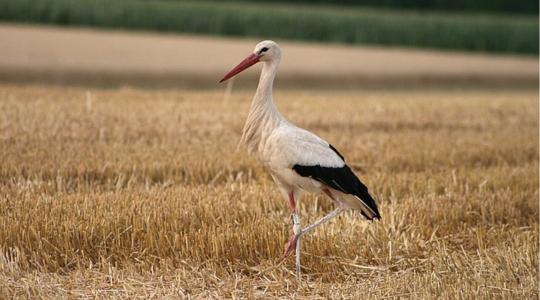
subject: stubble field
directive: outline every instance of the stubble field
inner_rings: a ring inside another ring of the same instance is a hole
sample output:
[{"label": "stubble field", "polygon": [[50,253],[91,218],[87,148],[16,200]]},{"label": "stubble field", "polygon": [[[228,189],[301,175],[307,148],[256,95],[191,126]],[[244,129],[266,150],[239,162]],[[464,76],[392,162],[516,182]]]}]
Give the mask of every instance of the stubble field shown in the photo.
[{"label": "stubble field", "polygon": [[[382,221],[369,223],[348,212],[303,239],[303,282],[296,282],[292,257],[282,261],[283,247],[291,232],[287,206],[262,167],[236,147],[253,91],[237,91],[226,101],[220,91],[115,89],[109,90],[56,87],[1,85],[0,94],[0,298],[109,298],[144,299],[169,297],[218,298],[292,297],[301,298],[494,298],[538,298],[538,98],[536,90],[476,90],[312,91],[290,90],[275,93],[277,105],[292,122],[317,133],[338,148],[381,204]],[[321,195],[305,195],[300,205],[304,225],[332,210],[331,203]]]}]

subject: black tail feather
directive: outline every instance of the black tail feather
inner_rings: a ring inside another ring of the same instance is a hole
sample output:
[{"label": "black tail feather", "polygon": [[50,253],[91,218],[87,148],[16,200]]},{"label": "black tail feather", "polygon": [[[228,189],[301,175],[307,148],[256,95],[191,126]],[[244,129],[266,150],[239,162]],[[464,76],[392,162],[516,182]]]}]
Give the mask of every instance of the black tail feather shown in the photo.
[{"label": "black tail feather", "polygon": [[374,213],[371,217],[362,211],[362,215],[370,220],[375,219],[381,219],[381,217],[376,202],[368,192],[368,188],[364,185],[347,165],[337,168],[327,167],[323,167],[319,165],[311,166],[294,165],[293,170],[297,172],[300,176],[312,178],[320,182],[325,184],[334,189],[344,193],[356,196],[367,208]]}]

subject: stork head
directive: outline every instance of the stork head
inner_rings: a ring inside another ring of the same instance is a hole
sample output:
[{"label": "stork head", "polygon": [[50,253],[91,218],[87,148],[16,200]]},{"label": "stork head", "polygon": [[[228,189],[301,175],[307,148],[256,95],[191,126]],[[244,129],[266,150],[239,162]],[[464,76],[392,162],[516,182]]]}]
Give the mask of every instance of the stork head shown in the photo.
[{"label": "stork head", "polygon": [[254,50],[254,54],[258,55],[259,59],[259,61],[270,61],[279,60],[281,57],[281,50],[278,44],[273,41],[269,40],[266,40],[261,42],[256,45]]},{"label": "stork head", "polygon": [[229,79],[233,77],[244,70],[257,63],[261,61],[264,62],[270,62],[279,61],[281,57],[281,51],[279,45],[273,41],[269,40],[266,40],[261,42],[256,45],[254,51],[243,60],[235,67],[226,74],[220,81],[220,83]]}]

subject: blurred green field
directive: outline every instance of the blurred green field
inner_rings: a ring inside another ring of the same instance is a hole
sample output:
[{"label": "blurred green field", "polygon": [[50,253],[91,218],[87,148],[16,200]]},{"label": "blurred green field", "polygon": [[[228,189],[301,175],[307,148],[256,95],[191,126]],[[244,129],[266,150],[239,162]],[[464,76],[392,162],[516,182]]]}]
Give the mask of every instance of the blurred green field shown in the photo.
[{"label": "blurred green field", "polygon": [[[518,1],[510,0],[477,0],[473,1],[467,0],[438,0],[434,1],[418,0],[242,0],[246,2],[273,3],[305,3],[330,4],[346,6],[357,6],[384,7],[424,10],[439,10],[473,11],[478,11],[508,13],[538,14],[538,1],[534,0],[522,0]],[[168,0],[171,1],[183,1],[181,0]],[[239,1],[237,0],[224,0],[227,1]]]},{"label": "blurred green field", "polygon": [[189,33],[198,33],[231,36],[249,36],[355,44],[370,44],[468,50],[475,51],[538,54],[538,21],[536,15],[514,15],[447,13],[437,12],[423,13],[408,11],[387,10],[352,7],[229,2],[191,1],[159,1],[117,0],[112,2],[105,0],[81,0],[77,1],[65,0],[0,0],[0,20],[9,21],[54,24],[72,26],[89,26]]}]

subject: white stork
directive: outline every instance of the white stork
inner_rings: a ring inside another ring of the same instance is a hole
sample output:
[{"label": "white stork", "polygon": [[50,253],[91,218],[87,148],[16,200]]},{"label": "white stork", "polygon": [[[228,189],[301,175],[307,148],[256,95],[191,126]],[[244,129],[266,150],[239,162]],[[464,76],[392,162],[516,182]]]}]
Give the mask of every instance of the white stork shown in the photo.
[{"label": "white stork", "polygon": [[[329,143],[312,133],[293,125],[278,111],[273,102],[272,93],[273,82],[281,59],[281,50],[277,43],[267,40],[257,44],[253,52],[223,77],[222,82],[232,77],[258,62],[264,62],[259,82],[243,131],[240,143],[246,146],[249,153],[256,155],[269,171],[280,192],[289,203],[293,228],[293,234],[285,247],[285,256],[289,255],[292,250],[296,247],[296,274],[300,277],[300,237],[314,228],[338,215],[347,208],[359,210],[363,216],[370,220],[381,218],[376,202],[368,192],[368,188],[363,184],[346,164],[343,156]],[[323,192],[336,204],[336,209],[331,212],[324,217],[303,229],[301,228],[298,205],[301,191],[316,192]]]}]

